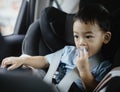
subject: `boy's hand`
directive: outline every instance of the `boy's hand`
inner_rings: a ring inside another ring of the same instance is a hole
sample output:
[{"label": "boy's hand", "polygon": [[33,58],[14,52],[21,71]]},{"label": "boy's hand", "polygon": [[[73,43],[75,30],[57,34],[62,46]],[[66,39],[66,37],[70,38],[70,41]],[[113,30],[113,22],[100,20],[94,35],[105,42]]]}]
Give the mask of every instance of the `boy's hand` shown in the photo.
[{"label": "boy's hand", "polygon": [[13,70],[23,65],[23,59],[25,58],[17,57],[10,57],[3,59],[3,60],[1,64],[2,69],[3,68],[7,68],[7,70]]},{"label": "boy's hand", "polygon": [[78,51],[79,55],[77,58],[77,62],[76,60],[77,67],[80,73],[86,72],[90,71],[89,67],[88,56],[89,58],[87,50],[84,48],[82,48],[78,50],[79,52]]}]

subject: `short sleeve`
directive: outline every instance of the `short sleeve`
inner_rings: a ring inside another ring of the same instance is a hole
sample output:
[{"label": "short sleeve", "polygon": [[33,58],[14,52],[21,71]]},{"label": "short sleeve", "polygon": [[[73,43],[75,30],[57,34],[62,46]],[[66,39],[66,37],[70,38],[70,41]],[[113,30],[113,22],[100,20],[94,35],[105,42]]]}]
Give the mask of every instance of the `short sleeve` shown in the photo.
[{"label": "short sleeve", "polygon": [[112,64],[108,61],[103,61],[100,65],[93,70],[93,74],[95,77],[95,79],[99,82],[103,79],[106,74],[110,71],[111,67]]}]

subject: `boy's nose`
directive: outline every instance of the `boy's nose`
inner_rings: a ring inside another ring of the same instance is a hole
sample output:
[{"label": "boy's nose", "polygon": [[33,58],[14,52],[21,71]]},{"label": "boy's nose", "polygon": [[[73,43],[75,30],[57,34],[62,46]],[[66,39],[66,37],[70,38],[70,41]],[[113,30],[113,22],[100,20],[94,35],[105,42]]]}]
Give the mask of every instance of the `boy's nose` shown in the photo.
[{"label": "boy's nose", "polygon": [[80,39],[79,41],[79,45],[82,46],[86,46],[86,43],[84,39]]}]

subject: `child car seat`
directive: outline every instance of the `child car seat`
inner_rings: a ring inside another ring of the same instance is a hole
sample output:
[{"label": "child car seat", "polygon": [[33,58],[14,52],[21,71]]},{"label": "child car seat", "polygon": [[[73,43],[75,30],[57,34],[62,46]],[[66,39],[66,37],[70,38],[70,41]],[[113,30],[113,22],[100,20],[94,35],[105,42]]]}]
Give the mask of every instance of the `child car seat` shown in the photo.
[{"label": "child car seat", "polygon": [[41,14],[40,19],[39,19],[34,23],[31,25],[23,42],[23,47],[22,49],[24,54],[35,55],[45,55],[56,51],[62,48],[66,45],[74,45],[72,30],[73,19],[73,15],[75,14],[68,14],[57,9],[53,7],[49,7],[45,9]]},{"label": "child car seat", "polygon": [[[56,51],[62,48],[66,45],[75,45],[74,43],[72,31],[73,19],[74,14],[68,14],[57,9],[52,7],[47,7],[42,13],[39,20],[35,21],[30,27],[25,38],[23,42],[23,52],[24,54],[33,55],[45,55]],[[113,36],[113,39],[107,47],[108,48],[106,52],[104,51],[106,53],[111,55],[113,57],[111,58],[113,65],[113,67],[116,67],[116,63],[118,67],[120,64],[117,59],[118,58],[120,54],[116,53],[118,47],[119,47],[114,40],[120,41],[119,40],[115,38],[120,36],[118,36],[119,31],[118,33],[114,32],[113,31],[113,35],[116,35],[117,33],[117,36]],[[111,54],[111,50],[112,48],[113,52]],[[113,25],[112,28],[114,29]],[[114,22],[116,23],[115,20]]]}]

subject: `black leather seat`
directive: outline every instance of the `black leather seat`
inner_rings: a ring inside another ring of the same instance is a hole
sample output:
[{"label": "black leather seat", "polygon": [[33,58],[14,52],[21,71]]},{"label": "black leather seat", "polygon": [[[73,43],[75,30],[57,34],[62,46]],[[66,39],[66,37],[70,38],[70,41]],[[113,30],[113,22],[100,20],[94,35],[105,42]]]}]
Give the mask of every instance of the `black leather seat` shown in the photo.
[{"label": "black leather seat", "polygon": [[119,9],[115,9],[117,10],[112,14],[112,31],[113,37],[112,35],[113,39],[112,38],[113,42],[112,44],[114,44],[112,46],[114,47],[111,47],[111,49],[112,51],[112,48],[116,48],[115,52],[113,56],[113,67],[115,67],[120,66],[120,61],[119,63],[120,59],[120,43],[119,45],[120,41],[120,7]]},{"label": "black leather seat", "polygon": [[39,78],[35,76],[31,76],[33,75],[27,73],[27,74],[24,72],[19,72],[13,71],[15,72],[9,72],[3,73],[3,72],[1,73],[0,71],[0,92],[56,92],[54,88],[53,89],[52,85],[50,85],[46,83],[42,80]]}]

